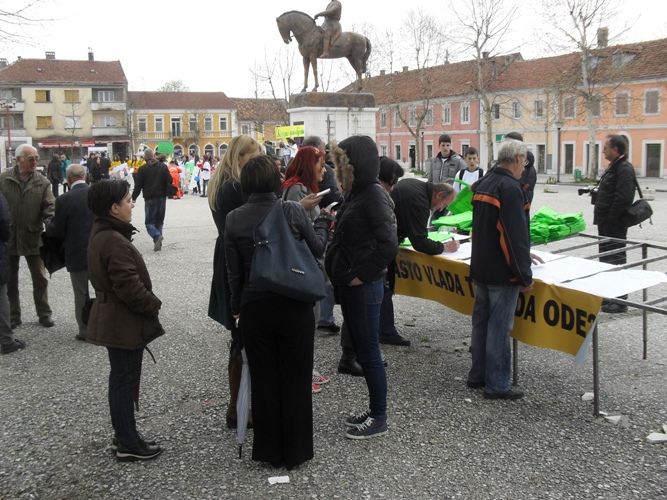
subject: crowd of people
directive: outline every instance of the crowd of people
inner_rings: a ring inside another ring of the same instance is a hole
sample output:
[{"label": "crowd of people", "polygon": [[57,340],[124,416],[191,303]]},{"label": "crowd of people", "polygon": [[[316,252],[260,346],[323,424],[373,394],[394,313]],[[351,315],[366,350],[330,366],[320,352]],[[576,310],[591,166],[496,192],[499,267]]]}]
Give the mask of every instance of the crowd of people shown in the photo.
[{"label": "crowd of people", "polygon": [[[29,145],[18,146],[15,166],[0,174],[0,343],[2,355],[27,347],[13,332],[23,323],[18,284],[19,260],[24,256],[30,272],[38,321],[46,329],[55,325],[48,301],[48,282],[40,252],[42,226],[47,236],[64,240],[65,265],[71,279],[78,330],[75,339],[106,347],[110,363],[109,404],[114,435],[111,445],[119,460],[152,459],[162,452],[158,444],[138,433],[134,410],[145,347],[165,332],[159,321],[161,302],[153,290],[149,270],[133,242],[132,212],[136,199],[143,194],[146,229],[156,252],[162,250],[166,199],[182,196],[191,185],[208,203],[217,232],[207,315],[231,333],[228,368],[229,402],[225,419],[228,428],[240,426],[238,400],[245,352],[251,377],[251,410],[241,423],[254,428],[252,459],[292,469],[314,457],[312,396],[331,380],[313,367],[315,330],[342,335],[338,372],[365,378],[369,401],[345,420],[347,438],[357,440],[379,437],[388,433],[387,375],[379,344],[402,346],[411,345],[395,328],[393,300],[397,246],[408,237],[414,250],[433,256],[458,250],[457,239],[442,243],[428,238],[429,223],[452,203],[463,185],[473,192],[473,243],[470,270],[477,289],[472,320],[471,368],[466,384],[472,389],[483,389],[485,399],[520,399],[523,390],[511,386],[509,340],[518,292],[532,290],[531,264],[541,260],[530,252],[529,213],[535,182],[534,160],[519,134],[513,132],[501,142],[497,159],[486,172],[478,166],[478,151],[469,147],[462,157],[452,150],[450,135],[441,135],[438,154],[428,162],[427,180],[402,179],[404,169],[392,159],[379,156],[376,143],[367,136],[355,136],[326,145],[320,137],[306,137],[295,151],[273,150],[245,134],[233,137],[221,161],[209,154],[172,160],[146,147],[140,160],[92,155],[79,165],[54,154],[46,176],[36,174],[37,150]],[[304,241],[325,285],[321,301],[302,301],[279,289],[259,285],[252,279],[257,245],[255,230],[277,205],[293,238]],[[625,158],[627,144],[621,136],[609,135],[603,152],[611,164],[601,180],[594,218],[602,235],[611,233],[622,240],[627,233],[618,228],[619,206],[630,206],[633,170]],[[336,326],[333,310],[339,303],[344,323]],[[68,191],[59,195],[64,170]],[[89,281],[96,300],[89,301]]]}]

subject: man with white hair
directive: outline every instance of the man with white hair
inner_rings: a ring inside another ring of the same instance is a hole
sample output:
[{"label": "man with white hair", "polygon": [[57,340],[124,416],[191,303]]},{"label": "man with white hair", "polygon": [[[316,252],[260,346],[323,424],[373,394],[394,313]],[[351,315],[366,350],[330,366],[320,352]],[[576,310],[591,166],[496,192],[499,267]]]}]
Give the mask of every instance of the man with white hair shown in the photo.
[{"label": "man with white hair", "polygon": [[51,327],[55,324],[51,316],[52,312],[48,302],[48,281],[46,277],[44,264],[39,253],[43,225],[49,222],[54,215],[55,201],[50,182],[36,171],[39,158],[37,150],[28,144],[21,144],[16,151],[17,165],[0,173],[0,189],[8,202],[12,228],[9,243],[10,265],[10,273],[7,291],[10,305],[11,327],[15,329],[22,324],[18,279],[20,257],[24,255],[29,268],[33,285],[33,297],[40,324],[45,327]]},{"label": "man with white hair", "polygon": [[475,284],[475,303],[472,318],[472,365],[466,384],[471,388],[484,388],[484,398],[489,399],[502,399],[515,400],[523,397],[523,391],[510,385],[511,354],[509,337],[513,326],[515,308],[520,291],[529,292],[533,289],[531,259],[542,260],[530,254],[530,237],[528,227],[528,219],[522,186],[519,182],[527,155],[527,146],[518,140],[506,140],[500,147],[497,165],[472,186],[473,194],[473,235],[470,274]]}]

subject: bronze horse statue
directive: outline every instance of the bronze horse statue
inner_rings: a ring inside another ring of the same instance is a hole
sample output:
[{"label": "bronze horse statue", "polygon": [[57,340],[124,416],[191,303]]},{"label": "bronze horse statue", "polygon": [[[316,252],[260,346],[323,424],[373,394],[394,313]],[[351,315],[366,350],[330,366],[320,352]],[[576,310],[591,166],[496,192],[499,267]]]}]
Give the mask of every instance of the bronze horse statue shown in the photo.
[{"label": "bronze horse statue", "polygon": [[[315,79],[315,85],[312,91],[316,92],[319,86],[317,67],[317,60],[323,50],[323,32],[312,17],[302,12],[296,11],[290,11],[283,14],[276,19],[277,25],[283,41],[287,44],[292,41],[291,32],[299,44],[299,51],[303,57],[304,73],[304,86],[301,92],[306,92],[309,73],[309,65],[312,66]],[[371,44],[367,37],[352,32],[342,32],[335,42],[329,49],[329,58],[333,59],[345,57],[349,61],[357,76],[358,90],[362,89],[362,75],[366,70],[366,64],[371,52]]]}]

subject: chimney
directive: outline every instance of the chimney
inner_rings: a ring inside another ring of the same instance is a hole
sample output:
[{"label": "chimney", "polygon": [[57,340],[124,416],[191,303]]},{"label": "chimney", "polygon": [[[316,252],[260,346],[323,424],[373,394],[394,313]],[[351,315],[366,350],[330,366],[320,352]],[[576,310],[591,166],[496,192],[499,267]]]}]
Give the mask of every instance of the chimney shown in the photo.
[{"label": "chimney", "polygon": [[386,73],[384,69],[382,70],[380,70],[380,76],[385,76],[385,72]]},{"label": "chimney", "polygon": [[489,58],[489,52],[487,51],[483,52],[482,53],[482,57],[485,61],[486,60]]},{"label": "chimney", "polygon": [[8,66],[8,62],[6,58],[0,58],[0,68],[6,67]]},{"label": "chimney", "polygon": [[607,48],[608,44],[609,32],[609,28],[607,27],[602,27],[604,28],[599,28],[597,34],[597,44],[598,48],[602,49]]},{"label": "chimney", "polygon": [[408,66],[403,66],[403,72],[408,72]]},{"label": "chimney", "polygon": [[51,52],[47,51],[46,53],[45,51],[46,59],[49,60],[55,60],[55,52]]},{"label": "chimney", "polygon": [[88,50],[88,60],[90,61],[94,61],[94,54],[91,47],[89,47]]}]

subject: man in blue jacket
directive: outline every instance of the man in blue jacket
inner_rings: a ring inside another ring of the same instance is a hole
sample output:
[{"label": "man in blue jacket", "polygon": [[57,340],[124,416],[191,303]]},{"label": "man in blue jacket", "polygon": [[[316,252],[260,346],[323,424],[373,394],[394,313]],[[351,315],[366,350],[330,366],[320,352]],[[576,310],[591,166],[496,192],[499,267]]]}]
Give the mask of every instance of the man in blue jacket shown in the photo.
[{"label": "man in blue jacket", "polygon": [[528,215],[522,186],[518,180],[522,173],[527,156],[527,146],[518,140],[508,140],[502,143],[498,156],[498,165],[472,186],[473,194],[473,207],[472,248],[470,272],[475,284],[475,303],[472,318],[472,367],[468,376],[467,385],[471,388],[484,388],[484,397],[488,399],[519,399],[524,396],[522,390],[510,386],[511,353],[509,336],[513,326],[515,310],[519,291],[530,292],[533,286],[531,266],[531,258],[538,259],[530,254],[530,238],[527,219]]}]

